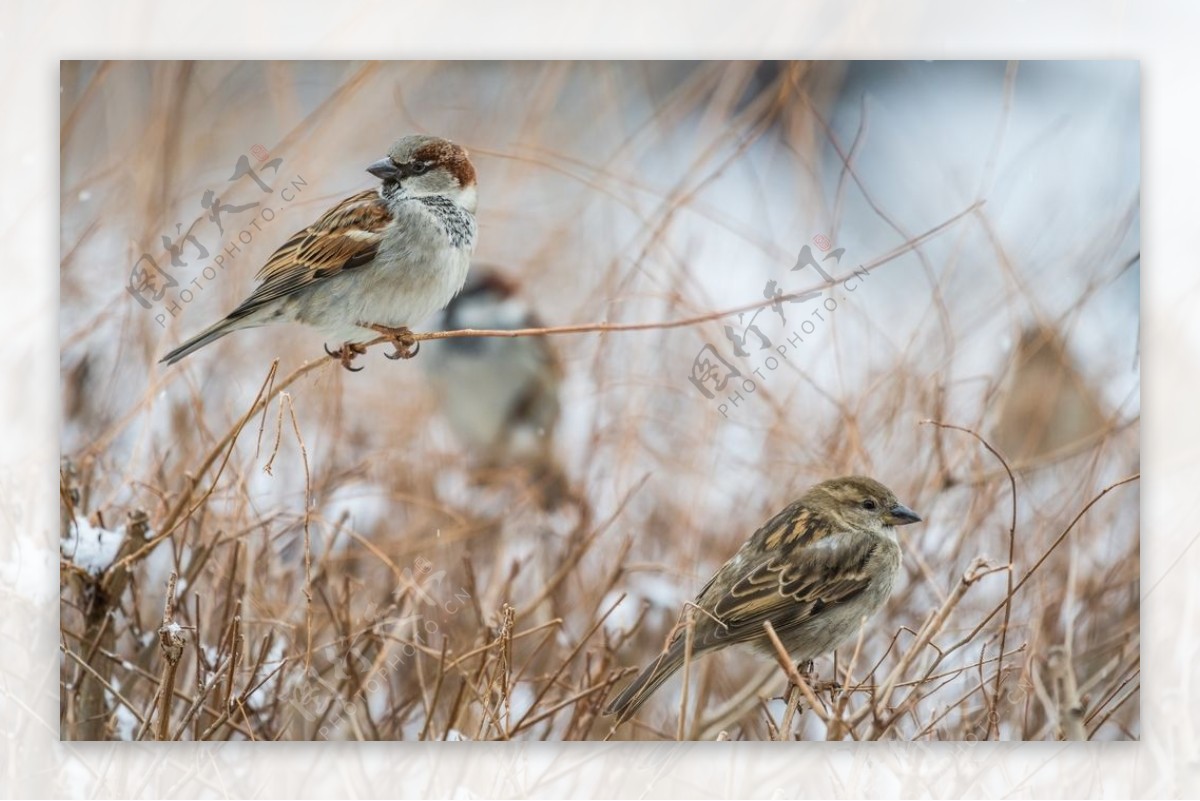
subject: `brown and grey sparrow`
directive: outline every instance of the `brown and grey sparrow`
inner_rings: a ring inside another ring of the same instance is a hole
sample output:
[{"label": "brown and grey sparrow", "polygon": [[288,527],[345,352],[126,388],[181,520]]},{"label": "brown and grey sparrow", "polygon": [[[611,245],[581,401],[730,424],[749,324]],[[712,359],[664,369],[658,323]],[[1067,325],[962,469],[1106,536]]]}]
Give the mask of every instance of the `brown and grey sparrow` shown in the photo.
[{"label": "brown and grey sparrow", "polygon": [[[436,340],[426,343],[428,358],[423,360],[441,411],[461,444],[472,453],[482,467],[502,469],[520,464],[530,469],[534,481],[540,484],[548,502],[557,499],[565,489],[564,480],[553,456],[554,435],[560,412],[561,366],[548,337],[511,338],[485,337]],[[443,329],[487,329],[508,330],[542,327],[542,322],[520,295],[516,282],[491,266],[474,265],[464,288],[446,307],[442,315]]]},{"label": "brown and grey sparrow", "polygon": [[233,331],[280,322],[300,322],[317,328],[341,347],[331,353],[349,369],[352,358],[365,351],[362,344],[383,334],[397,346],[390,358],[411,357],[417,350],[409,329],[445,306],[463,285],[476,240],[476,172],[464,148],[441,138],[411,134],[395,142],[386,157],[370,165],[366,170],[381,180],[381,187],[344,199],[308,227],[292,236],[267,262],[256,276],[262,283],[225,318],[168,353],[161,361],[171,364]]},{"label": "brown and grey sparrow", "polygon": [[[558,394],[561,367],[546,337],[482,338],[453,338],[427,343],[430,358],[425,363],[439,398],[439,408],[463,444],[486,458],[504,462],[541,450],[553,437],[560,410]],[[540,327],[542,323],[518,295],[515,283],[493,268],[476,265],[461,293],[448,303],[442,317],[444,329],[494,329],[507,330]]]}]

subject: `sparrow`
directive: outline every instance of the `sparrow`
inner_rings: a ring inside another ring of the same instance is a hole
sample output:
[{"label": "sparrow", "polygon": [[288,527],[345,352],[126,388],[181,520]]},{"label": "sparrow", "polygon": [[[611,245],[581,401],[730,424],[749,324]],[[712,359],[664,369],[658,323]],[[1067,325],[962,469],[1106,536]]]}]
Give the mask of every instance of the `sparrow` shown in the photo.
[{"label": "sparrow", "polygon": [[[549,501],[560,495],[564,479],[553,457],[554,436],[560,413],[561,364],[547,337],[510,337],[450,338],[428,342],[425,365],[438,406],[458,440],[488,469],[522,465],[530,469]],[[518,284],[495,267],[475,265],[462,291],[448,303],[440,318],[445,330],[470,328],[510,330],[542,327],[542,321],[520,295]]]},{"label": "sparrow", "polygon": [[993,442],[1006,456],[1023,464],[1042,459],[1084,443],[1103,432],[1107,419],[1097,390],[1081,372],[1060,331],[1051,326],[1039,324],[1025,329],[1019,339],[997,401],[998,419],[992,431]]},{"label": "sparrow", "polygon": [[338,203],[311,225],[290,237],[270,258],[256,276],[260,283],[250,296],[224,318],[165,355],[161,361],[170,364],[234,331],[280,322],[299,322],[315,327],[342,347],[329,353],[350,370],[352,358],[366,351],[362,344],[382,334],[396,346],[389,358],[411,358],[418,350],[410,329],[446,305],[463,286],[476,242],[476,173],[465,149],[444,139],[412,134],[395,141],[386,156],[365,169],[382,182],[379,188],[361,192]]},{"label": "sparrow", "polygon": [[[879,482],[863,476],[848,476],[821,482],[768,521],[717,572],[695,597],[691,649],[694,657],[732,645],[747,645],[774,659],[776,652],[762,625],[768,620],[790,655],[799,665],[829,652],[857,632],[863,620],[878,611],[889,596],[899,570],[901,554],[895,527],[918,522],[922,519]],[[686,626],[678,626],[665,650],[606,708],[606,714],[618,716],[617,724],[628,720],[653,692],[683,665],[687,643]]]}]

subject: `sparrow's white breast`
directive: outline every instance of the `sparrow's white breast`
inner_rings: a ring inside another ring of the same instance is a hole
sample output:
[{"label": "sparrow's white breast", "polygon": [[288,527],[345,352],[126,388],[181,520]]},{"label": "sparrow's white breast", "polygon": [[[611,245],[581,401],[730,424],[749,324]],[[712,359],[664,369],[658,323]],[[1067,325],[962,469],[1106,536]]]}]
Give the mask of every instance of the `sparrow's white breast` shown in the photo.
[{"label": "sparrow's white breast", "polygon": [[414,327],[448,303],[464,284],[475,243],[475,221],[468,212],[446,201],[449,208],[432,205],[425,199],[397,200],[393,206],[394,220],[385,231],[375,258],[372,262],[327,280],[320,300],[312,296],[301,318],[318,327],[335,342],[366,342],[378,334],[362,328],[358,324],[375,324],[393,327]]}]

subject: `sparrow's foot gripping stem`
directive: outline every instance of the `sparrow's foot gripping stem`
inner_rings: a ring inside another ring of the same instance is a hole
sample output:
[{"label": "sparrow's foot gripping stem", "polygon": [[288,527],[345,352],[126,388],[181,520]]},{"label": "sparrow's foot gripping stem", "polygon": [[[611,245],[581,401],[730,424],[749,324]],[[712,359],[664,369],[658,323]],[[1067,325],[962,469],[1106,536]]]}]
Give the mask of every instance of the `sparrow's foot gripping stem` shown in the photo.
[{"label": "sparrow's foot gripping stem", "polygon": [[355,367],[351,366],[352,360],[357,356],[366,352],[366,347],[360,344],[345,342],[340,349],[331,351],[327,345],[323,347],[328,355],[339,360],[342,366],[347,370],[353,372],[361,371],[363,366]]},{"label": "sparrow's foot gripping stem", "polygon": [[384,354],[390,360],[402,359],[410,359],[417,355],[420,345],[409,328],[405,327],[396,328],[375,324],[371,324],[366,327],[386,337],[395,348],[394,353]]}]

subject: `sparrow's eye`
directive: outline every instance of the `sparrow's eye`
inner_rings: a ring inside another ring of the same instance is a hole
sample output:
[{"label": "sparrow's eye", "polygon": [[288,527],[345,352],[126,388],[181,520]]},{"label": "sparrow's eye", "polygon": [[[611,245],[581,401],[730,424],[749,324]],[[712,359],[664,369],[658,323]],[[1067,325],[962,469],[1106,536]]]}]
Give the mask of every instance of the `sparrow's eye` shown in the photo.
[{"label": "sparrow's eye", "polygon": [[429,170],[431,165],[427,162],[413,162],[409,168],[409,172],[414,175],[420,175],[425,173]]},{"label": "sparrow's eye", "polygon": [[861,504],[862,508],[869,511],[873,511],[877,509],[877,504],[875,500],[871,499],[865,499]]}]

